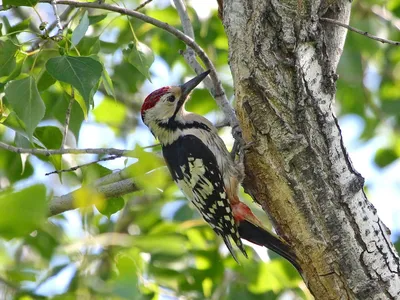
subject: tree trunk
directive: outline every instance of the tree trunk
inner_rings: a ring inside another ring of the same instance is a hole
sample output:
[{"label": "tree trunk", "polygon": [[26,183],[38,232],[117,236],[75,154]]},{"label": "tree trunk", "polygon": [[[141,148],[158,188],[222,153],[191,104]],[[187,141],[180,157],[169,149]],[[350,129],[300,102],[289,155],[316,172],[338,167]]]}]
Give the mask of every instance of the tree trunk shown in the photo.
[{"label": "tree trunk", "polygon": [[343,143],[339,126],[333,111],[337,76],[335,72],[344,43],[346,32],[341,27],[319,22],[319,16],[333,18],[348,24],[351,2],[346,0],[334,2],[273,0],[224,0],[223,21],[229,42],[230,64],[234,80],[237,112],[245,141],[255,143],[245,157],[246,172],[245,189],[269,214],[276,229],[293,247],[303,271],[303,277],[315,299],[400,299],[399,258],[390,241],[390,232],[380,220],[373,205],[369,203],[363,190],[364,179],[353,167]]}]

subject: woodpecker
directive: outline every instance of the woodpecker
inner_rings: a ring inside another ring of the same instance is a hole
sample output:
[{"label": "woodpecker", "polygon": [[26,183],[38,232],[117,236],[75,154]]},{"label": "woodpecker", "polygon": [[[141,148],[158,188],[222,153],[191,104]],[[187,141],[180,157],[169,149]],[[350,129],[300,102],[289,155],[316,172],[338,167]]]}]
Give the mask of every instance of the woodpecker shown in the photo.
[{"label": "woodpecker", "polygon": [[200,115],[186,111],[184,105],[190,93],[210,72],[206,71],[180,86],[168,86],[160,88],[147,96],[141,108],[141,116],[144,123],[161,144],[164,158],[172,177],[187,199],[191,201],[201,214],[204,219],[223,240],[235,260],[238,261],[231,243],[231,239],[246,258],[247,254],[240,237],[257,244],[265,246],[283,256],[296,266],[296,258],[285,241],[266,230],[247,205],[240,201],[238,194],[239,185],[243,178],[243,164],[234,162],[223,141],[219,136],[217,130],[208,119]]}]

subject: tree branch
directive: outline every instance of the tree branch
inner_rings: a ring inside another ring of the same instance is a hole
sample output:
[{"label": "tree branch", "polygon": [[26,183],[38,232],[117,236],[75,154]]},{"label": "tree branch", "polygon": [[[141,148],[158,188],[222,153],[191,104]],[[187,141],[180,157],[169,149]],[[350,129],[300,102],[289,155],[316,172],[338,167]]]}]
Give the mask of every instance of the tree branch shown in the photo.
[{"label": "tree branch", "polygon": [[133,181],[132,177],[133,171],[136,167],[135,165],[131,165],[121,170],[100,178],[90,184],[80,188],[72,192],[62,196],[57,196],[52,199],[49,204],[49,216],[51,216],[70,210],[77,208],[73,204],[73,194],[80,190],[85,189],[89,189],[96,193],[101,193],[107,199],[113,197],[121,196],[127,193],[138,191],[140,187],[137,187]]},{"label": "tree branch", "polygon": [[74,196],[81,190],[90,189],[91,192],[101,194],[107,199],[120,196],[139,190],[139,189],[134,183],[133,179],[129,178],[130,179],[124,179],[120,181],[104,185],[97,186],[91,185],[82,187],[74,191],[62,196],[54,197],[49,204],[49,216],[53,216],[64,212],[70,210],[78,208],[74,206]]},{"label": "tree branch", "polygon": [[129,150],[110,148],[95,148],[77,149],[73,148],[69,149],[40,149],[20,148],[0,142],[0,148],[13,152],[18,153],[24,153],[38,155],[43,155],[48,156],[58,154],[90,154],[109,155],[128,156]]},{"label": "tree branch", "polygon": [[63,28],[62,23],[61,25],[61,20],[57,10],[57,4],[56,0],[50,0],[51,5],[53,9],[54,14],[56,21],[56,26],[58,27],[58,31],[55,37],[62,38]]},{"label": "tree branch", "polygon": [[[133,10],[104,3],[90,2],[80,2],[72,0],[60,0],[56,3],[77,7],[96,8],[115,12],[136,18],[160,28],[168,32],[176,37],[192,48],[210,71],[210,76],[213,82],[214,86],[211,92],[215,99],[218,105],[225,115],[226,119],[228,119],[232,129],[235,140],[241,140],[241,132],[237,118],[234,110],[227,99],[220,80],[217,75],[215,67],[203,49],[190,37],[166,23],[150,17]],[[39,0],[40,3],[51,3],[51,0]]]},{"label": "tree branch", "polygon": [[351,31],[355,32],[359,34],[367,37],[374,40],[378,41],[382,43],[385,43],[397,46],[400,46],[400,42],[382,38],[378,37],[368,33],[368,32],[360,30],[351,26],[338,21],[333,19],[325,18],[320,18],[321,21],[324,21],[347,29]]},{"label": "tree branch", "polygon": [[71,97],[67,108],[65,120],[65,124],[64,128],[63,137],[60,149],[64,149],[67,138],[68,131],[69,127],[70,120],[72,108],[73,103],[75,99],[74,98],[74,90],[72,86],[71,87]]},{"label": "tree branch", "polygon": [[[68,6],[61,14],[60,16],[60,20],[63,21],[67,20],[67,19],[70,14],[74,9],[74,7],[72,7]],[[57,20],[56,20],[50,24],[47,28],[48,32],[50,33],[57,25]]]}]

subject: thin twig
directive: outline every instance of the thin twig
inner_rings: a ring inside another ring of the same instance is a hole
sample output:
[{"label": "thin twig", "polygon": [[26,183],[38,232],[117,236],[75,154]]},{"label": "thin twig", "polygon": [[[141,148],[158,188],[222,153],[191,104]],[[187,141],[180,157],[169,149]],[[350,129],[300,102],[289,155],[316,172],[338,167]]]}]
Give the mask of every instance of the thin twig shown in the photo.
[{"label": "thin twig", "polygon": [[147,149],[152,148],[159,146],[161,146],[161,144],[159,143],[155,144],[154,144],[143,147],[143,149]]},{"label": "thin twig", "polygon": [[[70,14],[74,9],[74,7],[68,6],[67,7],[60,15],[60,21],[62,22],[66,20]],[[57,20],[56,20],[50,24],[47,28],[48,32],[50,33],[58,24],[57,25]],[[63,29],[65,25],[62,24]]]},{"label": "thin twig", "polygon": [[53,9],[54,14],[56,19],[56,23],[59,30],[56,36],[62,36],[63,30],[63,26],[62,26],[60,17],[57,10],[57,4],[56,0],[51,0],[50,2]]},{"label": "thin twig", "polygon": [[89,166],[90,165],[95,164],[102,161],[107,161],[116,159],[122,157],[119,155],[111,155],[113,156],[106,157],[98,160],[83,164],[72,167],[68,169],[57,170],[47,173],[44,174],[47,176],[53,174],[58,174],[66,172],[72,172],[83,167]]},{"label": "thin twig", "polygon": [[[62,25],[63,27],[70,22],[70,20],[66,21],[70,14],[75,8],[71,6],[67,6],[67,8],[61,13],[60,17],[61,23],[62,21],[64,25]],[[39,39],[39,40],[34,43],[33,43],[28,52],[30,52],[34,51],[44,45],[48,40],[43,41],[43,39]],[[51,32],[57,25],[57,20],[55,20],[55,21],[45,28],[46,36],[51,33]],[[57,35],[56,33],[55,37]]]},{"label": "thin twig", "polygon": [[67,108],[65,122],[63,137],[63,138],[60,149],[64,149],[64,147],[66,143],[70,120],[72,108],[73,103],[75,99],[74,98],[74,90],[72,86],[71,87],[71,97]]},{"label": "thin twig", "polygon": [[125,150],[112,148],[95,148],[77,149],[73,148],[69,149],[38,149],[24,148],[20,148],[0,142],[0,148],[13,152],[18,153],[22,153],[38,155],[42,155],[49,156],[57,154],[92,154],[107,155],[111,155],[128,156],[129,150]]},{"label": "thin twig", "polygon": [[151,2],[152,2],[152,0],[148,0],[144,2],[134,9],[136,11],[137,11],[145,7],[145,6]]},{"label": "thin twig", "polygon": [[360,30],[349,25],[345,24],[333,19],[325,18],[320,18],[320,20],[343,27],[351,31],[355,32],[359,34],[367,37],[374,40],[378,41],[382,43],[385,43],[393,45],[398,46],[400,45],[400,42],[382,38],[378,37],[368,33],[368,32]]},{"label": "thin twig", "polygon": [[[126,8],[108,4],[107,3],[87,2],[80,2],[72,0],[58,0],[57,3],[77,7],[96,8],[115,12],[136,18],[160,28],[168,32],[176,37],[192,48],[210,71],[210,76],[213,82],[214,86],[211,92],[215,99],[218,105],[225,115],[226,119],[230,122],[235,140],[241,140],[241,132],[235,112],[227,99],[220,80],[217,75],[215,67],[202,48],[190,37],[166,23],[132,10]],[[39,0],[40,3],[50,3],[52,0]]]}]

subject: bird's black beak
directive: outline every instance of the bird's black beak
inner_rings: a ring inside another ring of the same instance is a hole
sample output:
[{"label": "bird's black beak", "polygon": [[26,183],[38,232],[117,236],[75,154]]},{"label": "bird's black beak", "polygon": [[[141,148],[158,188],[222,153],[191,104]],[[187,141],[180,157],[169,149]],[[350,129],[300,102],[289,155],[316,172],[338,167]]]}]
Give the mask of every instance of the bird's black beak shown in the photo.
[{"label": "bird's black beak", "polygon": [[182,98],[183,102],[190,93],[200,82],[204,80],[204,79],[210,72],[210,70],[206,70],[208,71],[203,72],[187,82],[181,85],[180,84],[181,92],[181,100]]}]

